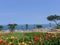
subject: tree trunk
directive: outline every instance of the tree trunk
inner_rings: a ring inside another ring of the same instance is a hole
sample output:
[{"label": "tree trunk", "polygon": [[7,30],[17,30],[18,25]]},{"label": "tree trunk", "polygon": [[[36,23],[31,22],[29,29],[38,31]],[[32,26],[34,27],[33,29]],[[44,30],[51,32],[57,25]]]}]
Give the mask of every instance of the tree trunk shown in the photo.
[{"label": "tree trunk", "polygon": [[56,21],[55,19],[54,21],[58,27],[58,25]]}]

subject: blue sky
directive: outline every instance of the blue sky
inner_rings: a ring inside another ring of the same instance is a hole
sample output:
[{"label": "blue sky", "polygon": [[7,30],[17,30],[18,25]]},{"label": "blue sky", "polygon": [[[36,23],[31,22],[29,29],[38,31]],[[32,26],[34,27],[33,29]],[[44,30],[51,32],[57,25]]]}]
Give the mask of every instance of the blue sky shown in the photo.
[{"label": "blue sky", "polygon": [[60,0],[0,0],[0,25],[3,25],[1,24],[5,25],[11,23],[24,24],[47,24],[50,22],[48,21],[47,21],[46,17],[50,15],[56,14],[59,15],[60,13]]}]

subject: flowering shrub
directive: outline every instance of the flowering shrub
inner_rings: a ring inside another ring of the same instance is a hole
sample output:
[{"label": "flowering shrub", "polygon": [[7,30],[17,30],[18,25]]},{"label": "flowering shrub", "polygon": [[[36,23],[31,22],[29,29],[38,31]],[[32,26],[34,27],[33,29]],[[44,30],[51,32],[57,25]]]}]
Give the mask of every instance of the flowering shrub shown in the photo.
[{"label": "flowering shrub", "polygon": [[34,33],[18,33],[6,34],[0,34],[0,45],[60,45],[60,33],[55,34],[53,33],[39,33],[41,32],[38,33],[34,32],[36,33],[32,32]]}]

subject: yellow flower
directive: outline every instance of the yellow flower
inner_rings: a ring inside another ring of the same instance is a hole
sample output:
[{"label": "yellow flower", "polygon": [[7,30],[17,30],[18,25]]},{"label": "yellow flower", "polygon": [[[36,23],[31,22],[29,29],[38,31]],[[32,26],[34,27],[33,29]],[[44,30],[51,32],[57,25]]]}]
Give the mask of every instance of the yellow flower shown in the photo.
[{"label": "yellow flower", "polygon": [[8,39],[7,37],[6,39]]},{"label": "yellow flower", "polygon": [[28,45],[26,43],[23,45]]},{"label": "yellow flower", "polygon": [[23,45],[28,45],[24,42],[22,42]]},{"label": "yellow flower", "polygon": [[25,44],[25,42],[22,42],[22,44]]},{"label": "yellow flower", "polygon": [[54,33],[52,33],[56,36],[58,34]]},{"label": "yellow flower", "polygon": [[11,35],[11,39],[14,39],[16,37],[12,36]]},{"label": "yellow flower", "polygon": [[30,40],[29,43],[31,43]]},{"label": "yellow flower", "polygon": [[8,43],[11,45],[14,43],[12,42]]}]

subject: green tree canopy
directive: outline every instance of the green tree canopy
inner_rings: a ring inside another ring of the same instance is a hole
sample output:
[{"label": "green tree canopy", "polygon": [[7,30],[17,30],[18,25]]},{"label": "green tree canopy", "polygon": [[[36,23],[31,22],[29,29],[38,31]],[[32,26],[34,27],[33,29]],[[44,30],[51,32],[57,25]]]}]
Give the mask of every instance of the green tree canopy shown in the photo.
[{"label": "green tree canopy", "polygon": [[28,24],[25,24],[26,28],[27,31],[28,28]]},{"label": "green tree canopy", "polygon": [[60,20],[60,16],[59,16],[55,14],[56,15],[51,15],[47,17],[47,20],[52,21],[53,21],[57,24],[55,25],[58,25],[57,20]]},{"label": "green tree canopy", "polygon": [[0,25],[0,31],[4,28],[2,27],[4,26]]},{"label": "green tree canopy", "polygon": [[8,27],[11,32],[16,29],[14,28],[18,25],[16,24],[8,24]]},{"label": "green tree canopy", "polygon": [[42,28],[42,25],[38,24],[35,26],[38,28]]}]

